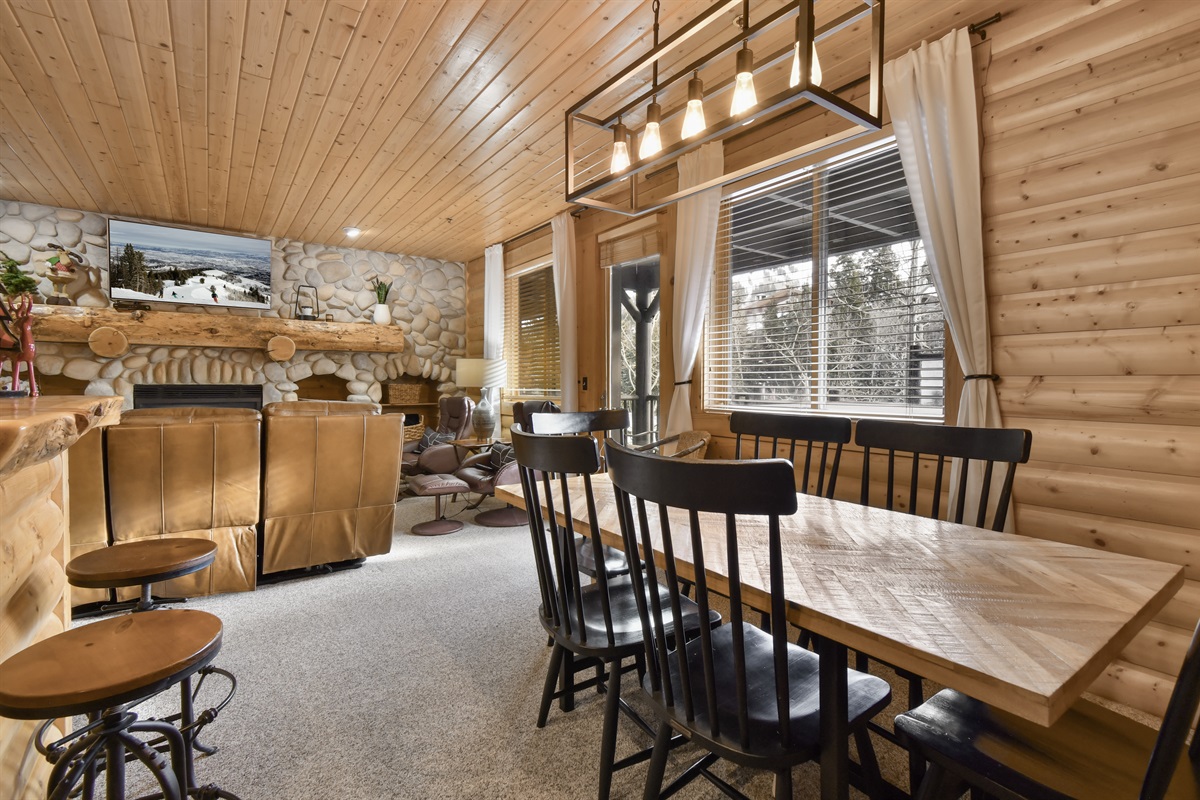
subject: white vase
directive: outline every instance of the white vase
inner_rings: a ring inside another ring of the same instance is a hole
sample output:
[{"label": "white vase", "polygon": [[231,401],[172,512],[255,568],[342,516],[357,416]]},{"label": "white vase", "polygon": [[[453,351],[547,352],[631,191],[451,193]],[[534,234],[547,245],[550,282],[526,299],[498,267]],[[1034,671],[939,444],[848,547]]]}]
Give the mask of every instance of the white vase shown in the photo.
[{"label": "white vase", "polygon": [[391,325],[393,320],[389,305],[385,303],[379,303],[374,306],[373,315],[373,320],[376,325]]}]

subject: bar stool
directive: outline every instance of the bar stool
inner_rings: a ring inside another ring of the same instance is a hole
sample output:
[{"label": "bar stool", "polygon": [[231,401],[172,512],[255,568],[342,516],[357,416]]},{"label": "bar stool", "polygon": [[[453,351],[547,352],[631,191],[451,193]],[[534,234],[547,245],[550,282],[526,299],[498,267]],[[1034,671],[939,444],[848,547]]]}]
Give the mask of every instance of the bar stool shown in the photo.
[{"label": "bar stool", "polygon": [[[128,607],[135,613],[159,609],[163,601],[155,602],[151,593],[152,584],[197,572],[211,565],[215,559],[218,546],[210,540],[195,538],[170,538],[166,539],[146,539],[116,544],[107,548],[86,553],[71,560],[66,567],[67,579],[72,585],[84,588],[118,588],[141,585],[141,599],[132,605],[104,606],[105,610]],[[193,693],[191,673],[178,680],[180,687],[180,713],[157,721],[167,723],[178,722],[187,749],[183,757],[189,787],[195,785],[193,749],[210,756],[217,750],[197,742],[198,731],[214,719],[230,701],[236,689],[236,679],[228,671],[205,664],[199,670],[201,684],[212,673],[230,680],[230,691],[221,702],[197,716],[195,712],[194,700],[200,686]],[[206,792],[205,797],[237,798],[213,785],[194,790]]]},{"label": "bar stool", "polygon": [[182,602],[182,599],[155,602],[150,592],[153,583],[179,577],[196,572],[211,565],[215,559],[218,546],[210,540],[195,538],[172,538],[168,539],[145,539],[122,543],[83,554],[71,560],[66,567],[67,578],[73,586],[98,589],[119,588],[135,585],[141,585],[141,599],[132,605],[122,604],[103,606],[104,612],[127,608],[139,612],[159,608],[162,602]]},{"label": "bar stool", "polygon": [[[193,675],[217,657],[223,636],[220,618],[199,610],[164,610],[154,614],[123,615],[66,631],[25,648],[0,664],[0,715],[21,720],[47,719],[38,732],[38,748],[53,765],[47,788],[48,799],[65,800],[81,785],[82,797],[93,798],[99,771],[104,769],[107,800],[124,799],[126,753],[143,763],[157,781],[164,799],[234,797],[210,788],[194,789],[188,767],[190,748],[183,732],[162,720],[139,720],[129,707]],[[47,746],[41,740],[55,718],[86,714],[90,724]],[[165,740],[170,757],[169,764],[153,743],[138,739],[133,733],[152,733]]]}]

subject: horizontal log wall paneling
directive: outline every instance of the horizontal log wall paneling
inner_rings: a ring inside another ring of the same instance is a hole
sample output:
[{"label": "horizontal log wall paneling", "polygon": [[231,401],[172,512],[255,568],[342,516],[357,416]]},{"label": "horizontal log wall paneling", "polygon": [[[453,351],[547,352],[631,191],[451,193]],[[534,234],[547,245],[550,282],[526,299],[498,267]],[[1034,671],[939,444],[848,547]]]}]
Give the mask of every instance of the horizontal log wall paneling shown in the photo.
[{"label": "horizontal log wall paneling", "polygon": [[1036,27],[1015,13],[988,29],[992,52],[983,91],[983,191],[986,267],[993,338],[994,370],[1003,377],[998,391],[1006,425],[1033,430],[1032,462],[1019,470],[1015,491],[1018,529],[1029,535],[1182,564],[1189,580],[1182,591],[1091,688],[1098,694],[1160,715],[1200,611],[1200,521],[1194,507],[1200,486],[1200,243],[1200,157],[1194,143],[1200,131],[1200,4],[1124,0],[1095,4],[1041,4]]}]

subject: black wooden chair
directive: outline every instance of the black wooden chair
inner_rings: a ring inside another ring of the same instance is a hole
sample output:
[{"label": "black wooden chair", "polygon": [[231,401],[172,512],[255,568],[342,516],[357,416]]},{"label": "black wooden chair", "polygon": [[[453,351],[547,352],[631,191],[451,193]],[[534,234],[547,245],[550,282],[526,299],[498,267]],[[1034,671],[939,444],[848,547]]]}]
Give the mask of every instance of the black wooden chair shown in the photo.
[{"label": "black wooden chair", "polygon": [[[795,513],[797,505],[792,464],[780,459],[745,462],[712,461],[690,462],[639,453],[610,442],[606,447],[609,471],[617,495],[618,515],[628,553],[640,552],[647,568],[632,573],[646,648],[644,689],[660,720],[644,798],[667,797],[701,774],[732,798],[744,796],[708,770],[718,758],[775,772],[775,798],[792,798],[791,767],[819,757],[819,656],[787,641],[780,516]],[[677,550],[695,565],[696,600],[702,615],[709,610],[705,562],[728,564],[731,621],[673,650],[665,631],[677,623],[688,599],[680,592],[675,558]],[[848,678],[848,718],[869,783],[881,791],[877,765],[864,723],[888,705],[891,690],[884,680],[850,670]],[[739,564],[761,564],[767,562],[772,629],[767,632],[743,620]],[[660,794],[672,728],[709,751]],[[717,523],[719,543],[701,533],[698,513],[723,514],[725,524]],[[740,539],[737,519],[748,514],[759,517]],[[662,565],[654,563],[652,535],[661,534]],[[686,523],[672,526],[668,509],[681,509]],[[758,548],[752,557],[740,558],[743,548]]]},{"label": "black wooden chair", "polygon": [[[896,453],[911,456],[912,465],[908,476],[907,505],[906,513],[963,523],[969,505],[974,504],[977,512],[965,523],[998,531],[1004,530],[1017,464],[1028,462],[1032,435],[1028,430],[960,427],[864,419],[857,422],[855,442],[864,449],[860,500],[863,505],[870,505],[872,483],[870,462],[872,450],[886,451],[887,459],[885,508],[895,510],[896,497],[903,492],[903,480],[897,480]],[[908,708],[917,708],[924,700],[922,677],[904,670],[896,671],[908,684]],[[932,483],[921,480],[921,456],[937,456]],[[918,785],[923,774],[923,764],[915,754],[910,754],[910,785]],[[952,488],[946,463],[953,458],[961,460],[958,481]],[[889,741],[899,744],[897,734],[873,723],[871,729]],[[968,496],[969,473],[981,478],[978,495]],[[856,669],[868,670],[869,658],[860,652],[856,657]],[[945,508],[942,502],[943,491],[949,492],[952,502]],[[1001,481],[999,491],[992,492],[996,476]],[[997,464],[1003,473],[996,475]]]},{"label": "black wooden chair", "polygon": [[1018,799],[1107,798],[1114,800],[1157,800],[1200,797],[1200,737],[1195,737],[1185,755],[1187,737],[1200,703],[1200,628],[1196,628],[1159,731],[1090,701],[1078,701],[1049,729],[1012,716],[952,690],[941,691],[923,705],[896,718],[896,728],[931,765],[917,797],[928,800],[961,796],[965,784],[1002,800]]},{"label": "black wooden chair", "polygon": [[[798,445],[804,447],[803,478],[796,483],[797,491],[827,497],[834,495],[843,446],[851,441],[852,420],[844,417],[806,415],[792,415],[736,411],[730,417],[730,430],[735,436],[735,458],[786,458],[798,467],[796,453]],[[819,461],[813,474],[814,445],[820,445]],[[832,445],[833,449],[832,462],[828,457]],[[787,452],[779,450],[782,442]],[[749,452],[751,442],[754,450]]]},{"label": "black wooden chair", "polygon": [[[571,699],[575,691],[606,681],[599,779],[599,798],[608,798],[613,772],[650,758],[649,749],[615,762],[617,711],[622,709],[650,736],[655,732],[620,698],[620,684],[626,659],[640,670],[644,646],[633,582],[629,576],[609,576],[601,570],[592,584],[581,582],[576,547],[570,546],[577,534],[572,512],[585,508],[588,520],[587,547],[600,548],[600,531],[591,481],[601,464],[597,441],[589,436],[555,436],[524,433],[517,424],[511,431],[529,516],[531,535],[541,598],[539,618],[554,643],[541,701],[537,725],[544,728],[553,699]],[[665,631],[668,636],[679,630],[693,633],[720,623],[720,616],[689,602],[682,604],[676,623]],[[574,683],[575,671],[599,664],[597,676],[581,683]],[[557,522],[556,511],[565,515],[565,525]]]},{"label": "black wooden chair", "polygon": [[[630,413],[624,409],[602,409],[595,411],[547,413],[535,413],[530,416],[531,429],[521,429],[541,435],[584,435],[603,434],[606,438],[612,436],[623,442],[630,422]],[[601,550],[604,556],[604,570],[610,576],[628,574],[629,568],[625,555],[620,550],[604,545]],[[597,570],[591,546],[586,546],[582,537],[577,537],[577,553],[579,568],[585,575],[595,578]]]}]

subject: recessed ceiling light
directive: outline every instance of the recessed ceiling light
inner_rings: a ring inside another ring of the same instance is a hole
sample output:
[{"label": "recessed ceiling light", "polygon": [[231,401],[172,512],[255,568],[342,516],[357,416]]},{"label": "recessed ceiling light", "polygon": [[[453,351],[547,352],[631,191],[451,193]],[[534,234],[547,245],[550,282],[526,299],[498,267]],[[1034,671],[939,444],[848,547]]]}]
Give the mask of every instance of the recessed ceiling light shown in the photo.
[{"label": "recessed ceiling light", "polygon": [[352,227],[344,227],[343,230],[346,236],[350,238],[354,238],[360,235],[361,231],[359,228],[350,226]]}]

